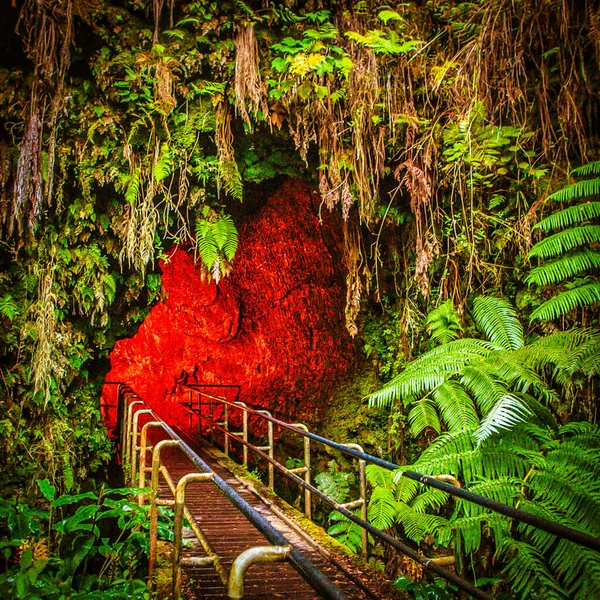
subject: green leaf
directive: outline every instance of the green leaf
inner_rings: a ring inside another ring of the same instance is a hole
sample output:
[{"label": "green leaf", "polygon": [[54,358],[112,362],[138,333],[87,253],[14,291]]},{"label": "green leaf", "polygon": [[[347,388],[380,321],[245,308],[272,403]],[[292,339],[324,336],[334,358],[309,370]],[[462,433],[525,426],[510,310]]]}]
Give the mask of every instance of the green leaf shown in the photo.
[{"label": "green leaf", "polygon": [[49,479],[45,479],[41,480],[37,480],[36,482],[41,492],[46,499],[46,500],[50,501],[54,500],[56,493],[56,487],[50,484]]}]

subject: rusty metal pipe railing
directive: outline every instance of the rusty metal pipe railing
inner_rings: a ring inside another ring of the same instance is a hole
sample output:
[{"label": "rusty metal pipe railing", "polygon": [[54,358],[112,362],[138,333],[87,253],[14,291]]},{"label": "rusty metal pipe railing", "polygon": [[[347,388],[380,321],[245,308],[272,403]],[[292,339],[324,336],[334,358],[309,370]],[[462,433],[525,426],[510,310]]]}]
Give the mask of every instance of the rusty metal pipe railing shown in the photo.
[{"label": "rusty metal pipe railing", "polygon": [[[302,474],[304,482],[311,486],[311,450],[310,437],[303,435],[303,466],[291,469],[287,469],[284,465],[274,459],[274,437],[273,426],[275,421],[270,412],[265,410],[252,409],[242,402],[230,401],[223,397],[211,396],[214,401],[222,402],[225,411],[230,405],[243,411],[243,432],[229,431],[227,417],[221,422],[211,423],[210,429],[211,433],[216,429],[224,434],[223,448],[227,450],[224,454],[229,455],[229,437],[242,444],[243,448],[243,461],[246,468],[248,464],[248,450],[267,450],[270,459],[267,463],[268,467],[269,486],[274,492],[274,483],[275,469],[284,472],[288,471],[295,474]],[[268,439],[268,446],[258,446],[248,441],[248,417],[250,413],[265,419],[267,423]],[[346,505],[352,508],[361,507],[361,516],[365,521],[367,517],[367,492],[365,471],[366,461],[359,459],[360,498]],[[312,496],[311,487],[304,487],[304,512],[307,519],[312,519]],[[367,554],[368,534],[363,530],[361,534],[361,548],[363,555]],[[310,434],[308,427],[301,423],[295,423],[291,425],[294,431],[299,430]],[[347,447],[363,451],[362,447],[357,444],[346,444]],[[205,397],[209,397],[210,395],[204,392],[195,392]],[[190,399],[189,406],[193,408],[194,404]]]},{"label": "rusty metal pipe railing", "polygon": [[[401,466],[391,462],[348,447],[341,443],[336,442],[308,431],[304,432],[285,422],[273,417],[262,416],[271,421],[276,425],[289,430],[335,449],[347,455],[381,467],[388,470],[397,471],[397,476],[409,478],[426,486],[442,490],[453,496],[458,497],[516,520],[533,526],[596,551],[600,551],[600,539],[585,533],[502,503],[469,491],[445,481],[437,480],[432,476],[428,476],[409,470],[403,470]],[[247,411],[256,413],[258,409],[249,407]]]},{"label": "rusty metal pipe railing", "polygon": [[[181,592],[181,582],[182,574],[181,567],[184,562],[182,558],[183,540],[183,529],[185,506],[185,491],[188,484],[192,482],[199,482],[210,481],[214,477],[214,473],[189,473],[181,478],[176,487],[175,496],[174,528],[173,563],[172,567],[173,571],[172,590],[174,599],[180,598]],[[204,558],[203,564],[213,564],[218,555],[213,554]],[[194,566],[198,566],[198,561],[194,561]],[[194,521],[193,517],[190,523]]]},{"label": "rusty metal pipe railing", "polygon": [[241,600],[244,595],[244,577],[247,570],[254,564],[276,562],[285,560],[291,552],[292,548],[289,544],[288,546],[261,546],[248,549],[238,555],[233,564],[230,572],[230,576],[228,584],[228,597],[234,600]]},{"label": "rusty metal pipe railing", "polygon": [[[288,557],[293,566],[309,583],[327,599],[336,600],[347,600],[345,595],[337,588],[298,551],[292,548],[288,553],[289,542],[285,537],[272,527],[268,521],[254,509],[221,478],[216,475],[210,468],[166,423],[157,420],[153,412],[146,409],[134,411],[135,406],[143,405],[142,401],[135,401],[126,407],[127,422],[124,428],[122,447],[132,453],[131,460],[139,449],[145,454],[150,450],[147,444],[147,430],[153,426],[160,426],[170,438],[157,442],[152,449],[152,467],[150,499],[150,535],[149,584],[153,587],[153,577],[157,559],[158,535],[158,505],[175,505],[176,515],[174,559],[173,564],[173,597],[178,599],[181,589],[181,565],[202,566],[213,564],[224,584],[228,586],[230,581],[235,582],[232,589],[235,594],[240,585],[240,577],[248,569],[239,569],[232,579],[185,505],[185,486],[192,481],[213,481],[237,508],[277,547],[284,547],[284,551],[278,549],[272,551],[282,558]],[[179,447],[202,472],[189,474],[183,477],[180,482],[181,486],[175,486],[160,458],[161,449],[168,447]],[[206,557],[182,557],[181,552],[183,536],[182,531],[184,517],[188,520],[192,529],[206,552]],[[175,496],[175,501],[159,498],[159,477],[161,473]],[[155,420],[144,424],[146,434],[143,439],[140,433],[140,446],[136,444],[138,434],[139,418],[143,414],[148,414]],[[145,461],[140,458],[140,471],[139,476],[144,482],[146,470]],[[239,565],[250,564],[247,558],[241,557]],[[263,551],[259,551],[254,555],[260,557]],[[269,559],[257,562],[271,562]],[[243,590],[243,578],[241,584]]]}]

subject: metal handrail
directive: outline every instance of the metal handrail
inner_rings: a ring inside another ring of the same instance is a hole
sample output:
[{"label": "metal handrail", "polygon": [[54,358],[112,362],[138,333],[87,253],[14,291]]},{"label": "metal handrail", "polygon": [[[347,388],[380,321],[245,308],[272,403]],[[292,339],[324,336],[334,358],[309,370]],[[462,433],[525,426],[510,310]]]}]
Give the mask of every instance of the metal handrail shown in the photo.
[{"label": "metal handrail", "polygon": [[[311,472],[311,454],[310,437],[303,436],[303,467],[289,469],[274,458],[274,441],[273,424],[277,422],[268,411],[249,407],[246,403],[238,401],[232,401],[220,396],[216,396],[197,390],[195,385],[192,389],[186,385],[180,386],[189,389],[191,399],[184,406],[198,415],[200,432],[202,429],[202,423],[204,419],[210,420],[210,433],[211,443],[214,443],[214,429],[224,434],[224,453],[229,456],[229,439],[234,439],[243,446],[243,467],[248,468],[248,450],[251,450],[267,460],[269,473],[269,488],[275,492],[275,482],[274,475],[275,469],[283,473],[302,474],[304,483],[304,512],[307,519],[312,520],[312,499]],[[248,414],[254,414],[267,420],[268,442],[267,446],[258,446],[248,441]],[[359,478],[360,498],[340,505],[345,508],[361,508],[361,516],[366,522],[367,514],[365,461],[359,458]],[[243,428],[241,432],[229,431],[229,407],[242,411],[242,420]],[[223,421],[215,422],[213,409],[215,401],[221,403],[224,407]],[[361,551],[364,557],[368,555],[368,536],[366,530],[362,528],[361,535]],[[308,426],[295,422],[293,431],[300,431],[309,434]],[[203,416],[201,412],[203,406],[209,406],[209,414]],[[348,444],[347,446],[362,451],[362,447],[357,444]],[[192,393],[197,393],[199,397],[198,402],[194,403],[192,397]],[[202,397],[208,398],[209,402],[202,402]],[[268,455],[264,454],[264,450],[268,450]]]},{"label": "metal handrail", "polygon": [[553,522],[538,516],[474,493],[432,476],[424,475],[411,470],[403,470],[401,466],[391,462],[365,453],[305,430],[300,429],[293,425],[270,416],[262,415],[259,410],[248,406],[247,411],[271,422],[276,425],[323,444],[355,458],[364,460],[368,463],[394,471],[399,475],[416,481],[426,486],[439,489],[449,494],[474,503],[504,515],[548,532],[559,537],[564,538],[594,550],[600,551],[600,539],[572,528]]},{"label": "metal handrail", "polygon": [[[333,600],[347,600],[345,595],[333,584],[278,531],[258,512],[209,467],[176,432],[149,409],[140,407],[144,405],[127,385],[119,382],[118,392],[120,412],[123,416],[121,446],[126,455],[124,473],[131,478],[131,483],[139,482],[145,484],[146,473],[152,472],[150,515],[150,559],[149,563],[150,581],[156,563],[158,522],[158,505],[175,505],[175,541],[173,561],[173,598],[179,598],[181,589],[181,566],[188,564],[195,566],[213,565],[221,578],[232,594],[231,598],[238,598],[243,586],[243,575],[252,562],[272,562],[276,560],[288,560],[308,583],[326,598]],[[192,481],[210,481],[220,489],[228,498],[274,546],[257,547],[251,555],[240,554],[237,568],[228,573],[211,547],[194,518],[185,505],[185,486]],[[177,446],[201,472],[184,476],[176,487],[160,457],[161,449],[168,446]],[[182,531],[184,515],[188,520],[196,536],[205,549],[207,557],[189,558],[181,557]],[[169,438],[160,441],[153,447],[147,446],[148,430],[152,427],[160,427]],[[159,498],[159,478],[161,474],[173,492],[176,501]],[[142,432],[138,431],[140,414],[147,414],[151,420],[142,425]],[[147,468],[145,454],[152,449],[152,468]],[[137,501],[143,504],[146,493],[141,489]],[[139,463],[135,457],[140,451]],[[129,398],[137,398],[129,404]],[[134,410],[137,405],[141,410]]]}]

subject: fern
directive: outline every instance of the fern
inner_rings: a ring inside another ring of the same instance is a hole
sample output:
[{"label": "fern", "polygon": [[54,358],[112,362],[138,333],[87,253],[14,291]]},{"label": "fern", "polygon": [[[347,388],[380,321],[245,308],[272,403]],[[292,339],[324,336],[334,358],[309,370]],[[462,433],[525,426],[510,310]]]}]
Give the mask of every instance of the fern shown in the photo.
[{"label": "fern", "polygon": [[567,290],[559,293],[555,296],[543,303],[533,311],[530,317],[531,320],[553,320],[578,308],[593,306],[600,301],[600,281]]},{"label": "fern", "polygon": [[473,308],[473,316],[478,326],[485,334],[489,341],[502,347],[507,350],[515,350],[523,346],[524,341],[522,325],[518,319],[514,308],[506,299],[489,296],[480,296],[474,299]]},{"label": "fern", "polygon": [[455,381],[451,380],[443,383],[436,388],[433,392],[433,398],[439,410],[443,420],[447,425],[450,430],[475,429],[479,423],[479,419],[473,401],[462,386]]},{"label": "fern", "polygon": [[539,229],[543,231],[562,229],[589,220],[600,217],[600,202],[588,202],[568,207],[560,211],[554,213],[543,219],[534,226],[534,229]]},{"label": "fern", "polygon": [[[327,533],[349,548],[353,552],[357,555],[360,551],[362,546],[362,528],[357,524],[350,520],[338,511],[332,511],[327,518],[334,523],[327,529]],[[351,512],[356,516],[360,516],[360,509]]]},{"label": "fern", "polygon": [[220,162],[218,168],[219,176],[223,182],[223,187],[231,196],[237,200],[242,201],[243,197],[243,185],[241,176],[236,161],[225,161],[224,162]]},{"label": "fern", "polygon": [[435,405],[432,400],[426,397],[416,402],[410,412],[408,418],[411,431],[414,436],[417,436],[423,432],[427,427],[431,427],[435,432],[439,434],[441,430],[439,418],[435,409]]},{"label": "fern", "polygon": [[231,217],[225,214],[218,215],[210,214],[207,208],[204,212],[204,218],[198,220],[196,227],[196,242],[200,257],[207,270],[218,284],[220,277],[227,274],[230,261],[234,258],[238,247],[238,237],[237,230]]},{"label": "fern", "polygon": [[398,504],[391,489],[384,487],[376,486],[372,492],[368,507],[368,515],[370,523],[379,529],[384,530],[388,529],[393,525],[398,509]]},{"label": "fern", "polygon": [[511,429],[517,424],[523,422],[531,413],[528,407],[518,398],[512,394],[505,394],[493,407],[482,421],[479,427],[473,434],[478,443],[480,443],[489,438],[492,434],[504,429]]},{"label": "fern", "polygon": [[565,255],[546,262],[532,269],[529,274],[525,279],[525,283],[544,286],[561,282],[590,270],[600,268],[600,252],[584,248],[582,250],[569,253]]},{"label": "fern", "polygon": [[581,181],[568,185],[560,190],[550,195],[547,199],[555,200],[561,202],[567,202],[576,199],[599,195],[600,193],[600,178]]},{"label": "fern", "polygon": [[136,202],[140,192],[141,186],[141,171],[138,167],[130,176],[124,178],[127,183],[125,194],[125,199],[130,205],[134,206]]},{"label": "fern", "polygon": [[563,254],[571,250],[580,246],[595,244],[600,243],[600,225],[583,225],[558,232],[548,237],[543,239],[534,245],[529,253],[529,258],[536,257],[543,259],[555,257]]},{"label": "fern", "polygon": [[577,176],[600,175],[600,161],[593,161],[595,162],[588,163],[579,167],[577,167],[572,170],[572,174]]},{"label": "fern", "polygon": [[[534,268],[526,279],[526,283],[541,286],[562,283],[569,289],[558,290],[552,298],[543,302],[531,315],[531,320],[552,320],[563,316],[574,310],[595,305],[600,299],[600,284],[595,273],[600,267],[600,252],[593,247],[600,244],[600,225],[596,222],[600,217],[600,201],[588,201],[587,197],[600,195],[600,177],[575,183],[555,192],[549,198],[563,202],[585,199],[576,204],[555,212],[539,222],[535,227],[545,232],[557,231],[534,244],[528,256],[541,259],[541,264]],[[598,162],[593,162],[572,171],[579,176],[598,175],[600,170]],[[586,272],[590,273],[591,279],[572,280]]]},{"label": "fern", "polygon": [[467,338],[447,343],[432,350],[410,363],[405,370],[393,379],[380,390],[369,395],[368,400],[370,405],[380,407],[389,405],[395,400],[405,397],[410,397],[423,394],[434,389],[452,376],[458,373],[471,361],[490,354],[497,347],[481,340]]},{"label": "fern", "polygon": [[354,484],[355,478],[353,473],[339,471],[336,462],[333,460],[328,463],[328,471],[320,473],[315,476],[315,483],[320,491],[331,498],[338,503],[342,503],[346,501],[350,494],[350,487]]},{"label": "fern", "polygon": [[159,158],[154,166],[153,173],[155,180],[159,182],[171,175],[173,168],[173,158],[172,151],[168,143],[166,142],[162,144]]},{"label": "fern", "polygon": [[0,313],[12,321],[18,313],[18,304],[11,295],[6,295],[0,299]]},{"label": "fern", "polygon": [[431,336],[431,339],[436,342],[444,344],[457,339],[462,331],[462,327],[460,323],[460,318],[450,299],[429,313],[427,318],[426,327]]}]

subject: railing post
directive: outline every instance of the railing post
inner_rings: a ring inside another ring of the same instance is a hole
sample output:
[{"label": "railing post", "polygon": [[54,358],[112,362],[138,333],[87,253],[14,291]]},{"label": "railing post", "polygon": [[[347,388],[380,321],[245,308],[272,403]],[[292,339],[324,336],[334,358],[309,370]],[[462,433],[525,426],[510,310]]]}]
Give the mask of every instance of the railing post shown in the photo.
[{"label": "railing post", "polygon": [[[229,405],[224,403],[224,417],[223,422],[225,431],[228,432],[229,430],[229,426],[228,411]],[[226,432],[224,435],[224,454],[229,457],[229,436]]]},{"label": "railing post", "polygon": [[187,485],[192,482],[206,481],[213,479],[215,473],[191,473],[182,477],[178,483],[175,494],[174,533],[173,556],[173,575],[172,588],[173,592],[172,596],[173,600],[179,600],[181,593],[181,558],[183,542],[183,530],[185,499],[185,490]]},{"label": "railing post", "polygon": [[[146,455],[148,451],[153,449],[153,447],[147,445],[148,429],[154,427],[163,428],[162,422],[158,421],[152,421],[143,425],[141,432],[140,445],[140,459],[139,478],[138,487],[141,489],[145,488],[146,482],[146,473],[148,469],[146,466]],[[141,491],[138,495],[138,505],[143,506],[145,496]]]},{"label": "railing post", "polygon": [[[270,459],[274,460],[274,439],[273,424],[271,421],[267,421],[268,446],[258,447],[259,450],[267,450]],[[268,462],[268,485],[271,490],[274,491],[274,465],[272,462]],[[271,412],[264,410],[257,410],[256,412],[267,416],[272,417]]]},{"label": "railing post", "polygon": [[202,392],[196,392],[198,395],[198,432],[201,436],[202,434]]},{"label": "railing post", "polygon": [[[303,436],[304,454],[304,466],[303,471],[305,484],[311,485],[311,469],[310,446],[310,438]],[[310,490],[304,487],[304,510],[306,518],[311,519],[312,517],[312,495]],[[296,423],[291,425],[308,433],[308,427],[304,424],[300,423]],[[296,471],[300,471],[303,469],[299,469]]]},{"label": "railing post", "polygon": [[127,405],[126,416],[124,426],[123,438],[122,442],[123,464],[125,474],[127,474],[127,469],[129,468],[131,459],[130,455],[131,445],[130,437],[131,431],[131,424],[133,416],[133,408],[137,405],[143,405],[144,403],[140,400],[136,400]]},{"label": "railing post", "polygon": [[214,445],[214,413],[213,398],[212,396],[213,395],[209,396],[209,405],[210,427],[210,441],[211,445]]},{"label": "railing post", "polygon": [[153,572],[157,557],[158,519],[159,483],[159,473],[161,464],[160,455],[163,448],[179,446],[181,442],[177,440],[169,439],[158,442],[154,447],[152,454],[152,465],[150,505],[149,554],[149,564],[148,568],[149,580],[152,583]]},{"label": "railing post", "polygon": [[[248,414],[246,409],[247,405],[243,402],[237,401],[233,403],[241,408],[243,416],[242,438],[244,442],[248,442]],[[248,448],[244,443],[243,448],[243,465],[247,470],[248,464]]]},{"label": "railing post", "polygon": [[[363,521],[367,521],[367,503],[366,494],[367,490],[366,481],[366,461],[363,459],[359,459],[359,480],[360,490],[361,518]],[[366,558],[368,551],[368,532],[361,526],[361,539],[362,553]],[[347,448],[356,450],[364,454],[364,450],[361,445],[354,443],[344,444]]]},{"label": "railing post", "polygon": [[141,447],[137,445],[138,439],[139,417],[144,414],[152,414],[152,411],[148,409],[144,409],[134,412],[132,420],[132,429],[130,438],[131,442],[130,459],[131,468],[130,475],[130,481],[131,485],[135,485],[137,472],[137,450]]}]

